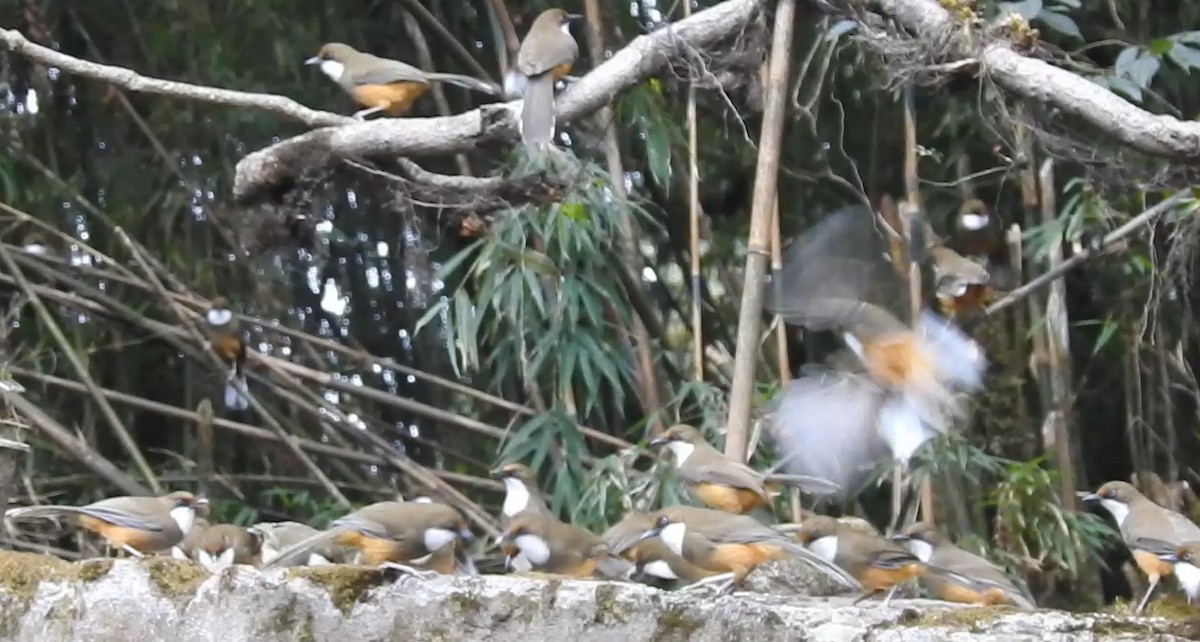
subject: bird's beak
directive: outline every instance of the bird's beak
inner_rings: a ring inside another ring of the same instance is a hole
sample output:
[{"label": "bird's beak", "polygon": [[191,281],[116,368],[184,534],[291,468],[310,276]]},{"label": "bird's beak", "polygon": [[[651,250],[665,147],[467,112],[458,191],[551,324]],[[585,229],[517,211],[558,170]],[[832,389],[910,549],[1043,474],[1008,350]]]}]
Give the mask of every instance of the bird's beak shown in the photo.
[{"label": "bird's beak", "polygon": [[648,442],[648,447],[653,448],[658,447],[664,445],[670,441],[668,438],[658,437]]},{"label": "bird's beak", "polygon": [[905,542],[909,541],[913,539],[911,536],[904,534],[894,534],[889,539],[896,542]]},{"label": "bird's beak", "polygon": [[1094,501],[1100,501],[1101,497],[1094,493],[1086,493],[1081,496],[1081,500],[1085,502]]},{"label": "bird's beak", "polygon": [[584,19],[584,16],[580,14],[568,14],[566,17],[567,20],[572,22]]},{"label": "bird's beak", "polygon": [[203,497],[199,497],[194,500],[193,504],[197,507],[201,507],[208,506],[210,502],[207,498]]},{"label": "bird's beak", "polygon": [[643,533],[639,539],[639,541],[644,541],[659,536],[661,532],[660,528],[655,527]]},{"label": "bird's beak", "polygon": [[474,541],[475,537],[473,533],[470,529],[464,527],[458,531],[458,535],[459,539],[466,543],[470,544]]},{"label": "bird's beak", "polygon": [[507,476],[506,472],[501,469],[496,469],[489,472],[489,476],[495,479],[502,479]]},{"label": "bird's beak", "polygon": [[321,63],[321,59],[315,56],[307,59],[304,63],[306,65],[318,65]]}]

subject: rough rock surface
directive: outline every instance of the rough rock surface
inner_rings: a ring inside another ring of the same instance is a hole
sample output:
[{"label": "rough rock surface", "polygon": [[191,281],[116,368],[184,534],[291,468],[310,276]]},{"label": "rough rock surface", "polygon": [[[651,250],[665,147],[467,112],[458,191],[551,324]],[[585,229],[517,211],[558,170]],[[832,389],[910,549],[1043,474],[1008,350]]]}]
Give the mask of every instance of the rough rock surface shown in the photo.
[{"label": "rough rock surface", "polygon": [[1195,637],[1195,623],[1148,618],[964,608],[925,600],[897,600],[886,610],[875,601],[852,607],[850,597],[809,598],[746,593],[717,597],[705,593],[667,592],[635,584],[494,576],[421,578],[386,576],[364,567],[332,567],[261,572],[248,567],[235,567],[208,578],[193,565],[168,559],[99,561],[76,564],[0,552],[0,639],[44,642],[75,641],[270,642],[326,640],[368,642],[391,640],[450,641],[709,641],[907,642],[1183,640]]}]

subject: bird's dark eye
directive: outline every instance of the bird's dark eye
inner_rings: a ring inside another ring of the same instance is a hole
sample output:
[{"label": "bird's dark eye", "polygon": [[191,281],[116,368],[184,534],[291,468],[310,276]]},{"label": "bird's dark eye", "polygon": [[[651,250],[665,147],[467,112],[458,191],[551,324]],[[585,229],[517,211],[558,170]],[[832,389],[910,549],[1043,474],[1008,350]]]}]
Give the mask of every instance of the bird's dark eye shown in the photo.
[{"label": "bird's dark eye", "polygon": [[1105,499],[1113,499],[1115,496],[1115,491],[1111,489],[1106,489],[1099,495]]},{"label": "bird's dark eye", "polygon": [[657,527],[664,528],[670,524],[668,516],[660,516],[656,523]]}]

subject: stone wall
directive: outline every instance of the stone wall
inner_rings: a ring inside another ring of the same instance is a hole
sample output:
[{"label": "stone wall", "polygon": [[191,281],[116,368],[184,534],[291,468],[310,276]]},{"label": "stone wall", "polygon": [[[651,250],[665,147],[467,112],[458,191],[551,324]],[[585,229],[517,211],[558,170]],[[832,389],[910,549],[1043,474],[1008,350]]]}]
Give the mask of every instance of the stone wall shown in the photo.
[{"label": "stone wall", "polygon": [[413,641],[569,642],[732,641],[884,642],[1083,641],[1134,640],[1180,641],[1197,637],[1200,630],[1193,622],[1047,611],[1028,613],[996,609],[975,609],[922,600],[898,599],[886,610],[876,600],[853,606],[851,597],[807,597],[745,593],[717,597],[708,592],[669,592],[635,584],[504,576],[415,578],[358,567],[303,568],[262,573],[250,567],[233,567],[210,577],[196,566],[166,558],[71,563],[35,555],[0,553],[0,639],[35,642],[84,641],[172,642]]}]

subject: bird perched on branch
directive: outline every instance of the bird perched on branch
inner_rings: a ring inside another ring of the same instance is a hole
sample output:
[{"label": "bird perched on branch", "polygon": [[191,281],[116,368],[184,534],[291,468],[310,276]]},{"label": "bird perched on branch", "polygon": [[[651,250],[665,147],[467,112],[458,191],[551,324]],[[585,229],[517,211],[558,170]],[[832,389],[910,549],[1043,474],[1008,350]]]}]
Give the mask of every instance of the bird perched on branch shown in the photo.
[{"label": "bird perched on branch", "polygon": [[8,511],[4,519],[13,522],[36,518],[51,519],[72,515],[79,526],[102,537],[113,547],[136,557],[142,557],[146,554],[167,551],[183,540],[192,527],[198,508],[207,506],[208,500],[185,491],[179,491],[158,497],[128,496],[110,498],[82,506],[49,505],[20,508]]},{"label": "bird perched on branch", "polygon": [[435,502],[411,502],[385,501],[366,506],[335,520],[329,529],[309,537],[278,553],[270,562],[263,564],[263,569],[289,566],[300,560],[307,560],[311,552],[331,544],[353,548],[359,552],[363,564],[392,568],[417,577],[424,577],[430,574],[411,566],[429,564],[435,573],[452,574],[456,567],[456,548],[471,543],[474,538],[462,515],[453,507]]},{"label": "bird perched on branch", "polygon": [[926,257],[933,267],[937,299],[941,312],[953,316],[969,313],[983,308],[1000,293],[1016,288],[1018,277],[1010,261],[1008,242],[998,217],[980,199],[970,199],[964,202],[952,222],[952,234],[948,244],[935,235]]},{"label": "bird perched on branch", "polygon": [[248,387],[244,371],[246,355],[246,338],[226,299],[219,296],[213,299],[205,315],[207,339],[209,347],[218,358],[232,367],[223,390],[224,406],[228,409],[238,411],[246,410],[249,406]]},{"label": "bird perched on branch", "polygon": [[354,114],[354,118],[363,119],[370,115],[381,112],[393,117],[401,116],[408,112],[414,102],[429,90],[432,82],[445,82],[495,96],[500,94],[499,88],[490,83],[459,74],[428,72],[402,62],[358,51],[345,43],[325,43],[316,55],[306,60],[305,65],[316,65],[358,103],[365,108]]},{"label": "bird perched on branch", "polygon": [[1084,501],[1098,501],[1112,516],[1139,569],[1146,574],[1150,582],[1149,586],[1137,608],[1138,613],[1142,612],[1162,578],[1173,574],[1175,563],[1175,554],[1186,544],[1200,542],[1200,527],[1179,513],[1154,504],[1129,483],[1121,481],[1110,481],[1101,486],[1095,493],[1084,495]]},{"label": "bird perched on branch", "polygon": [[702,503],[711,508],[744,515],[760,506],[771,508],[770,491],[776,491],[781,484],[788,484],[810,493],[829,494],[838,492],[840,488],[836,485],[814,477],[791,475],[765,475],[742,463],[729,458],[709,444],[698,430],[688,424],[676,424],[649,443],[650,447],[663,446],[672,452],[677,475],[686,483],[691,494]]},{"label": "bird perched on branch", "polygon": [[835,332],[846,347],[829,358],[829,366],[809,366],[799,378],[787,383],[773,401],[766,423],[783,455],[785,468],[790,472],[825,479],[849,491],[889,455],[904,468],[917,449],[938,433],[944,433],[963,412],[962,393],[979,389],[986,362],[980,346],[948,322],[926,309],[914,317],[908,291],[893,267],[888,246],[872,211],[861,207],[850,207],[834,212],[809,230],[786,253],[784,265],[768,288],[768,307],[790,324]]},{"label": "bird perched on branch", "polygon": [[570,32],[571,22],[583,17],[557,8],[544,11],[535,19],[520,46],[515,66],[505,78],[506,93],[511,96],[519,95],[523,97],[519,126],[523,143],[528,147],[541,147],[551,145],[555,134],[556,118],[554,99],[554,84],[569,73],[578,55],[578,45]]},{"label": "bird perched on branch", "polygon": [[902,534],[895,535],[891,539],[905,546],[922,562],[932,565],[921,579],[930,591],[941,600],[980,605],[1010,605],[1024,609],[1035,609],[1036,604],[1023,583],[1019,586],[999,567],[984,558],[957,547],[933,523],[921,522],[908,527]]}]

